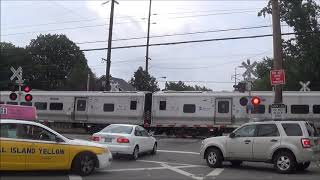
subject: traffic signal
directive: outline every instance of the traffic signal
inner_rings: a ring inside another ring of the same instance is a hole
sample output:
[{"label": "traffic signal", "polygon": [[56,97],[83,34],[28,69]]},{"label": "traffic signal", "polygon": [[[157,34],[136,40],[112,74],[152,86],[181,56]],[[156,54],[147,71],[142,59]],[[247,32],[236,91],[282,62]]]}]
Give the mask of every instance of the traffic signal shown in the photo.
[{"label": "traffic signal", "polygon": [[25,101],[28,102],[32,101],[33,98],[31,94],[27,94],[26,96],[25,94]]},{"label": "traffic signal", "polygon": [[27,102],[32,101],[33,98],[31,94],[28,93],[31,91],[31,87],[27,85],[26,84],[23,88],[23,91],[26,93],[25,98],[26,103]]},{"label": "traffic signal", "polygon": [[12,92],[9,96],[10,100],[15,101],[17,98],[17,94],[14,92]]},{"label": "traffic signal", "polygon": [[233,88],[234,86],[236,92],[237,91],[244,93],[246,90],[246,83],[244,82],[239,82],[238,85],[234,85]]},{"label": "traffic signal", "polygon": [[246,106],[248,103],[248,98],[246,97],[241,97],[239,102],[241,106]]},{"label": "traffic signal", "polygon": [[27,86],[27,85],[23,87],[23,91],[26,93],[29,93],[31,90],[30,86]]},{"label": "traffic signal", "polygon": [[256,106],[260,104],[261,103],[261,99],[259,97],[255,96],[253,97],[252,97],[251,101],[252,105]]}]

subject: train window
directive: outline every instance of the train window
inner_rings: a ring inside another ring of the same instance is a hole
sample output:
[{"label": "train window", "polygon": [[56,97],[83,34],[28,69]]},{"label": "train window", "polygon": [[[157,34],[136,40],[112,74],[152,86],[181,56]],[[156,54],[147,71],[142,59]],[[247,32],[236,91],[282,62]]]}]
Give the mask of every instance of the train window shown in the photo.
[{"label": "train window", "polygon": [[50,103],[50,108],[49,106],[50,110],[62,110],[63,108],[63,103]]},{"label": "train window", "polygon": [[35,106],[37,110],[47,110],[47,103],[45,102],[35,102],[34,105]]},{"label": "train window", "polygon": [[229,101],[219,101],[218,104],[218,113],[229,113]]},{"label": "train window", "polygon": [[0,101],[0,104],[4,104],[4,102],[2,101]]},{"label": "train window", "polygon": [[291,105],[291,113],[294,114],[308,114],[309,112],[309,105]]},{"label": "train window", "polygon": [[113,112],[114,110],[114,104],[104,104],[103,110],[105,111],[103,112]]},{"label": "train window", "polygon": [[86,109],[86,100],[77,100],[77,111],[85,111]]},{"label": "train window", "polygon": [[130,104],[130,110],[136,110],[137,108],[137,101],[131,101]]},{"label": "train window", "polygon": [[183,112],[186,113],[195,113],[196,106],[194,105],[196,104],[184,104],[183,108]]},{"label": "train window", "polygon": [[[265,105],[256,105],[258,106],[253,106],[253,108],[251,112],[253,114],[264,114],[265,112]],[[247,114],[249,112],[247,107]]]},{"label": "train window", "polygon": [[32,106],[32,102],[21,102],[20,105],[27,106]]},{"label": "train window", "polygon": [[5,104],[14,105],[18,105],[18,102],[8,102]]},{"label": "train window", "polygon": [[159,108],[159,110],[166,110],[166,101],[160,101]]},{"label": "train window", "polygon": [[313,113],[316,114],[320,114],[320,105],[313,105]]}]

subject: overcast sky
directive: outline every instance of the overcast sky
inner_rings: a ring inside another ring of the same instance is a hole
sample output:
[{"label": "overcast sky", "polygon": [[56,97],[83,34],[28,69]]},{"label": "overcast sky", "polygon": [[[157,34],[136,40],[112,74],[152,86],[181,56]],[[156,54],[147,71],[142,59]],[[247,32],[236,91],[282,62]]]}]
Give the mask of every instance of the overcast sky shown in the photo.
[{"label": "overcast sky", "polygon": [[[40,33],[44,34],[49,33],[66,34],[72,41],[77,42],[81,49],[102,48],[107,47],[107,42],[93,42],[107,40],[110,8],[110,3],[101,6],[102,1],[25,1],[1,0],[1,41],[10,42],[18,46],[25,46]],[[156,46],[150,47],[150,60],[149,72],[160,81],[164,81],[164,75],[167,81],[195,81],[187,84],[204,85],[214,90],[233,90],[231,77],[234,73],[235,67],[240,66],[242,62],[249,58],[253,61],[258,61],[267,56],[272,57],[272,37],[261,38],[205,42],[164,46]],[[173,1],[153,0],[152,4],[151,31],[151,36],[176,34],[172,36],[156,37],[150,39],[150,44],[170,42],[209,39],[268,34],[272,33],[272,27],[262,28],[182,35],[177,34],[251,27],[271,25],[271,16],[266,16],[265,18],[257,16],[258,11],[268,3],[264,0],[206,1]],[[146,44],[146,39],[122,40],[118,39],[146,37],[147,31],[147,20],[149,1],[145,0],[136,1],[128,0],[118,0],[119,4],[115,4],[115,14],[113,40],[113,47]],[[112,56],[111,75],[118,78],[129,80],[140,65],[145,69],[145,47],[141,48],[119,49],[112,50]],[[98,77],[105,74],[105,64],[100,58],[106,58],[106,50],[85,52],[89,66]],[[287,27],[283,27],[281,32],[286,33],[292,31]],[[238,68],[238,73],[243,73],[244,69]],[[160,88],[164,86],[164,82],[159,82]]]}]

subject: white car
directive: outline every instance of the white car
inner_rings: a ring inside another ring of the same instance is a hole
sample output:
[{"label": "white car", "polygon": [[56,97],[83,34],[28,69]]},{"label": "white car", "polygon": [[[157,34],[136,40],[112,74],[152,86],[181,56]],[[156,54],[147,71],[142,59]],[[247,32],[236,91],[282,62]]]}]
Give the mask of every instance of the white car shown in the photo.
[{"label": "white car", "polygon": [[132,159],[137,159],[140,153],[147,152],[151,152],[151,154],[155,154],[157,150],[157,142],[155,138],[149,135],[147,131],[142,127],[137,125],[119,124],[113,124],[108,126],[99,132],[92,135],[91,140],[99,143],[106,144],[111,152],[116,155],[116,154],[131,155]]}]

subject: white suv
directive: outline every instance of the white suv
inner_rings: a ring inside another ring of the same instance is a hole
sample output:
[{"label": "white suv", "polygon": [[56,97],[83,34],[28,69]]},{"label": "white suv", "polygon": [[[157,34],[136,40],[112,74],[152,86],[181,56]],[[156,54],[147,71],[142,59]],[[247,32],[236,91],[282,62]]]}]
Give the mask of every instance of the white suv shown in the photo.
[{"label": "white suv", "polygon": [[251,161],[273,163],[275,168],[281,173],[289,173],[295,170],[303,170],[309,167],[311,161],[320,161],[320,139],[318,131],[312,123],[304,121],[266,121],[262,122],[257,122],[247,123],[235,130],[228,136],[213,137],[203,140],[200,150],[200,156],[205,159],[209,167],[219,167],[222,165],[222,161],[230,161],[234,166],[239,165],[244,161]]}]

